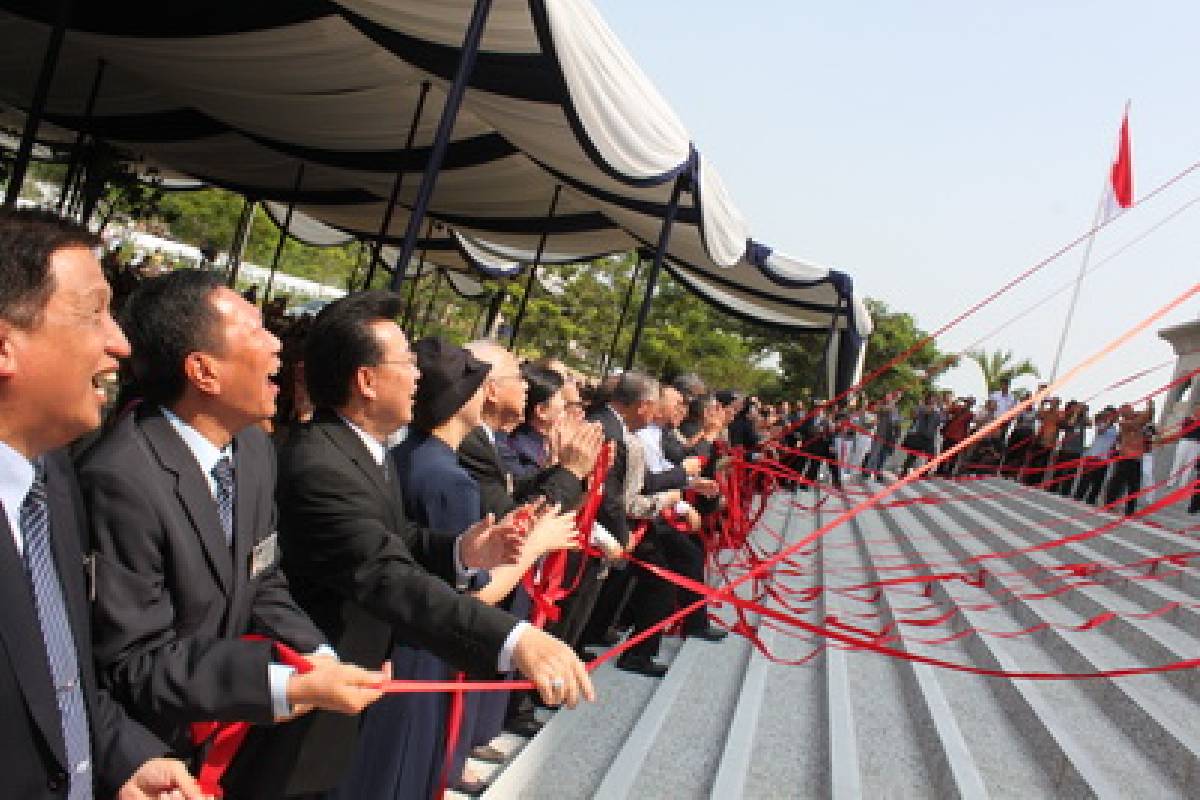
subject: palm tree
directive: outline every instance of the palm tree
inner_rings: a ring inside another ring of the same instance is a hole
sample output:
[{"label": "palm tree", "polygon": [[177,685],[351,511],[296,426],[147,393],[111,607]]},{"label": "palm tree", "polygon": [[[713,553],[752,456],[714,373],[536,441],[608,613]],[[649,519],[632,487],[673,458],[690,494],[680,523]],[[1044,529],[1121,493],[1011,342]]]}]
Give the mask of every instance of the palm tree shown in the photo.
[{"label": "palm tree", "polygon": [[998,389],[1001,382],[1006,380],[1010,382],[1021,376],[1029,375],[1036,378],[1041,376],[1039,371],[1030,359],[1026,358],[1014,363],[1012,350],[998,350],[990,352],[979,350],[974,350],[966,353],[979,367],[984,377],[988,393]]}]

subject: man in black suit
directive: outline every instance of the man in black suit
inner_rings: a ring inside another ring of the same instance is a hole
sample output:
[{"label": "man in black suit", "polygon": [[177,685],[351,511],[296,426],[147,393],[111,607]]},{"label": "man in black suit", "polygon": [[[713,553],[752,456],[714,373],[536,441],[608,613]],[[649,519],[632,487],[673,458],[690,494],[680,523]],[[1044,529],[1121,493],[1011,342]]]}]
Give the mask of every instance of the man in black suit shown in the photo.
[{"label": "man in black suit", "polygon": [[[202,721],[244,721],[266,726],[314,706],[353,715],[380,696],[381,674],[338,662],[320,631],[293,601],[278,563],[275,527],[275,453],[259,424],[274,414],[276,389],[270,378],[279,369],[279,341],[263,327],[259,312],[212,273],[187,269],[144,281],[125,306],[124,323],[133,348],[133,372],[144,399],[139,407],[119,421],[83,458],[78,473],[90,516],[96,562],[96,655],[104,682],[132,714],[180,753],[194,753],[189,724]],[[324,653],[303,675],[276,660],[272,640],[305,654]],[[262,792],[238,781],[235,768],[225,783],[233,795],[260,797]],[[264,764],[251,755],[268,732],[260,731],[245,747],[241,760],[253,760],[260,775]],[[254,642],[241,638],[249,633],[265,637]]]},{"label": "man in black suit", "polygon": [[[279,500],[284,567],[299,601],[344,657],[375,663],[398,641],[418,646],[473,674],[491,675],[514,667],[533,681],[548,704],[573,706],[582,696],[592,700],[593,692],[586,670],[568,647],[543,632],[462,592],[474,571],[516,561],[523,541],[511,525],[494,525],[487,518],[458,537],[424,529],[407,519],[383,444],[392,433],[410,422],[418,371],[402,330],[394,322],[401,305],[397,295],[368,291],[328,305],[315,319],[305,350],[305,377],[316,412],[311,422],[294,430],[280,453]],[[305,736],[300,767],[288,786],[292,793],[323,791],[335,785],[355,743],[356,728],[343,720],[320,714]]]},{"label": "man in black suit", "polygon": [[161,757],[169,748],[129,717],[95,681],[82,547],[82,509],[70,464],[60,448],[98,426],[104,401],[103,384],[115,374],[118,359],[128,354],[128,344],[109,313],[110,291],[92,249],[99,243],[88,231],[42,212],[0,210],[0,438],[0,605],[0,764],[5,796],[17,798],[86,798],[117,795],[122,800],[141,800],[178,790],[192,800],[203,796],[181,762]]}]

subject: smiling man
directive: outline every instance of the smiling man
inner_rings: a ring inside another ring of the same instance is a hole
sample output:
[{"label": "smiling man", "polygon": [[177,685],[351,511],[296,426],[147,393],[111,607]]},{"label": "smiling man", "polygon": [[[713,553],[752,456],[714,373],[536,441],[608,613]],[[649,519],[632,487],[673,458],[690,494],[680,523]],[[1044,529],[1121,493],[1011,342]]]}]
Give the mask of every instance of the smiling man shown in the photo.
[{"label": "smiling man", "polygon": [[98,241],[86,230],[42,212],[0,210],[0,505],[0,607],[0,767],[6,797],[84,800],[96,794],[136,800],[180,790],[190,799],[201,796],[181,762],[159,757],[167,747],[124,713],[95,680],[82,553],[82,511],[69,461],[60,448],[99,426],[104,394],[101,388],[129,347],[108,311],[111,293],[92,250]]},{"label": "smiling man", "polygon": [[[89,510],[96,554],[96,653],[103,679],[134,716],[183,754],[200,754],[190,741],[190,722],[239,720],[266,725],[315,708],[353,714],[379,697],[382,674],[337,662],[321,633],[293,600],[279,565],[274,497],[276,456],[259,423],[274,414],[280,343],[263,325],[258,310],[208,272],[180,271],[144,281],[125,306],[124,322],[133,350],[132,370],[144,401],[116,425],[80,463],[80,479]],[[269,734],[259,730],[246,744],[226,780],[227,797],[260,797],[259,788],[246,783],[262,776],[268,765],[254,755]],[[303,675],[276,661],[271,641],[244,639],[252,633],[305,653],[324,652]]]}]

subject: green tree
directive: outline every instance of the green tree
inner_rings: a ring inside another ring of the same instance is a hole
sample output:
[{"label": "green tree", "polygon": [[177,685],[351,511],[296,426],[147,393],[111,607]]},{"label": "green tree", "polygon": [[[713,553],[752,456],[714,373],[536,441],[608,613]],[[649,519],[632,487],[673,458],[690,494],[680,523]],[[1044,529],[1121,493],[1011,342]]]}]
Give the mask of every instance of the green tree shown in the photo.
[{"label": "green tree", "polygon": [[983,375],[989,393],[998,389],[1001,382],[1006,380],[1011,382],[1020,377],[1027,376],[1040,377],[1040,373],[1032,361],[1027,358],[1018,361],[1014,361],[1012,350],[997,350],[989,352],[981,350],[973,350],[965,354],[978,365]]}]

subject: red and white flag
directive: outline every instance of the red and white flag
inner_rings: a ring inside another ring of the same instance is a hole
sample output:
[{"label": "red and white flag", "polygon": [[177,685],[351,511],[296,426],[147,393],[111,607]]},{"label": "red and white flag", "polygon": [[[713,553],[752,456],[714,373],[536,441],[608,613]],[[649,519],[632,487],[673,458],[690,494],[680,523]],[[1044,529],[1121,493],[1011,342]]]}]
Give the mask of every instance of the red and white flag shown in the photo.
[{"label": "red and white flag", "polygon": [[1129,133],[1128,106],[1127,105],[1121,124],[1116,156],[1111,168],[1109,181],[1106,189],[1103,221],[1108,221],[1125,209],[1133,206],[1133,182],[1131,149]]}]

